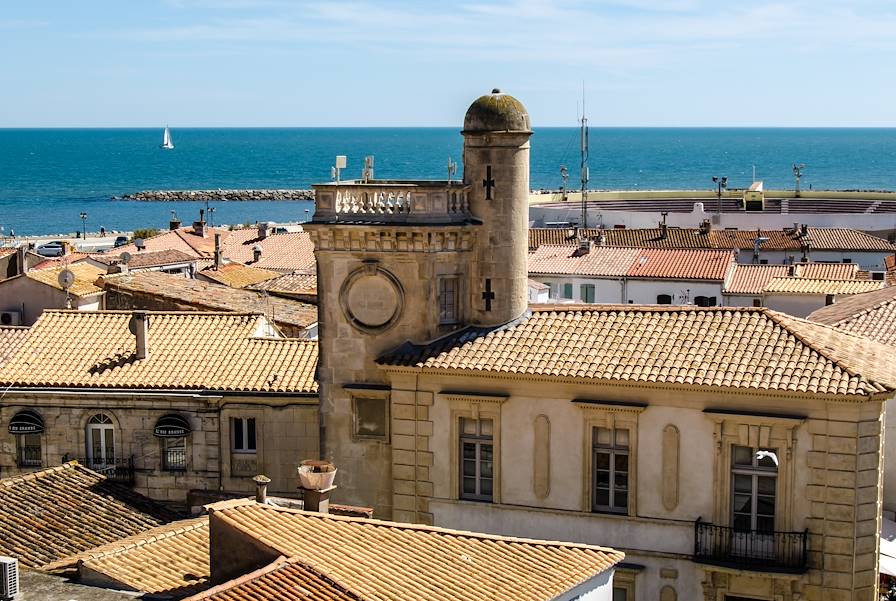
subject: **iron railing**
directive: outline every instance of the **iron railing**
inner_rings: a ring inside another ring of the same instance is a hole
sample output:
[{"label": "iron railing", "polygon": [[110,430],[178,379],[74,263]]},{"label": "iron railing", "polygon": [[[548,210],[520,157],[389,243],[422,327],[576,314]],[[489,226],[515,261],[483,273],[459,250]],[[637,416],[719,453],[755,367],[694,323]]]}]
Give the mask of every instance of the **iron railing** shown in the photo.
[{"label": "iron railing", "polygon": [[808,562],[807,549],[808,529],[801,532],[788,532],[744,530],[707,523],[698,518],[695,523],[694,538],[694,562],[760,571],[792,573],[802,573],[807,570]]},{"label": "iron railing", "polygon": [[[134,461],[134,455],[128,457],[102,460],[86,458],[78,458],[77,461],[89,469],[102,474],[110,481],[130,486],[134,486],[136,471]],[[63,461],[68,461],[74,458],[67,455],[63,457]]]},{"label": "iron railing", "polygon": [[42,467],[42,454],[40,445],[30,446],[20,446],[19,462],[18,460],[19,467]]}]

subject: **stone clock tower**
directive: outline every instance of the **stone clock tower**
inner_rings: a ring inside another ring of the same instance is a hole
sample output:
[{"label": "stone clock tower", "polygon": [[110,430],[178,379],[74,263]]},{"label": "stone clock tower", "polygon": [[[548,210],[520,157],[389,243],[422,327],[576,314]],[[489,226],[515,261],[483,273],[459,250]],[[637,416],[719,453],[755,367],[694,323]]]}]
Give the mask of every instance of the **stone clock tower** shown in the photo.
[{"label": "stone clock tower", "polygon": [[319,379],[321,407],[321,444],[324,457],[340,467],[334,501],[374,506],[376,517],[390,519],[393,508],[393,454],[408,454],[425,462],[425,449],[416,448],[416,433],[400,430],[412,415],[397,419],[393,414],[412,404],[425,406],[426,399],[402,398],[416,393],[392,389],[384,373],[376,366],[376,358],[408,342],[426,342],[470,325],[495,327],[524,315],[527,301],[527,247],[530,125],[528,113],[519,101],[496,90],[471,104],[464,121],[464,176],[462,181],[351,180],[317,185],[315,218],[305,226],[314,242],[317,261],[319,310]]}]

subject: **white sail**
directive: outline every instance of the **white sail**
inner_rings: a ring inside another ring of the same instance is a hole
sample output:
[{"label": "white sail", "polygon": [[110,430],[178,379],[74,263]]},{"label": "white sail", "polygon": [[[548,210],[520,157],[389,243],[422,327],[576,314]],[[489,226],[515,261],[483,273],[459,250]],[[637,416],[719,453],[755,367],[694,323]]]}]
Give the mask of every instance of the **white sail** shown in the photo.
[{"label": "white sail", "polygon": [[171,137],[170,131],[169,127],[166,126],[164,130],[163,137],[163,141],[160,147],[164,149],[173,149],[174,147]]}]

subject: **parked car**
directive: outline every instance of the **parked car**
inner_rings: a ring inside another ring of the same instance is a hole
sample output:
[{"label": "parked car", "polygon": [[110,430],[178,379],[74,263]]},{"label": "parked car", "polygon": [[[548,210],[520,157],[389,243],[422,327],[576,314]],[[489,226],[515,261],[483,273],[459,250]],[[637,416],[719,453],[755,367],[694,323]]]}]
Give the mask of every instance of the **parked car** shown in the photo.
[{"label": "parked car", "polygon": [[65,255],[65,243],[61,241],[52,241],[37,247],[36,251],[39,255],[47,257],[59,257]]},{"label": "parked car", "polygon": [[128,244],[128,240],[127,236],[117,236],[114,243],[114,248],[116,248]]}]

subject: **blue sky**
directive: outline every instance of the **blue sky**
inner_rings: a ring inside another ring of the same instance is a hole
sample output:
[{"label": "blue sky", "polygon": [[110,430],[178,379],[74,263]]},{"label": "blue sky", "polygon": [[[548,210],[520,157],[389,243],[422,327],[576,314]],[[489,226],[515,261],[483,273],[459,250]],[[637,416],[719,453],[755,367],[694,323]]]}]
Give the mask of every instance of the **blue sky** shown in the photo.
[{"label": "blue sky", "polygon": [[275,0],[61,1],[4,2],[0,22],[4,58],[0,71],[0,127],[43,126],[363,126],[458,126],[469,101],[496,86],[519,97],[528,107],[536,125],[574,125],[584,81],[590,120],[596,126],[896,126],[896,3],[891,1],[647,0],[475,0],[456,2],[377,0]]}]

